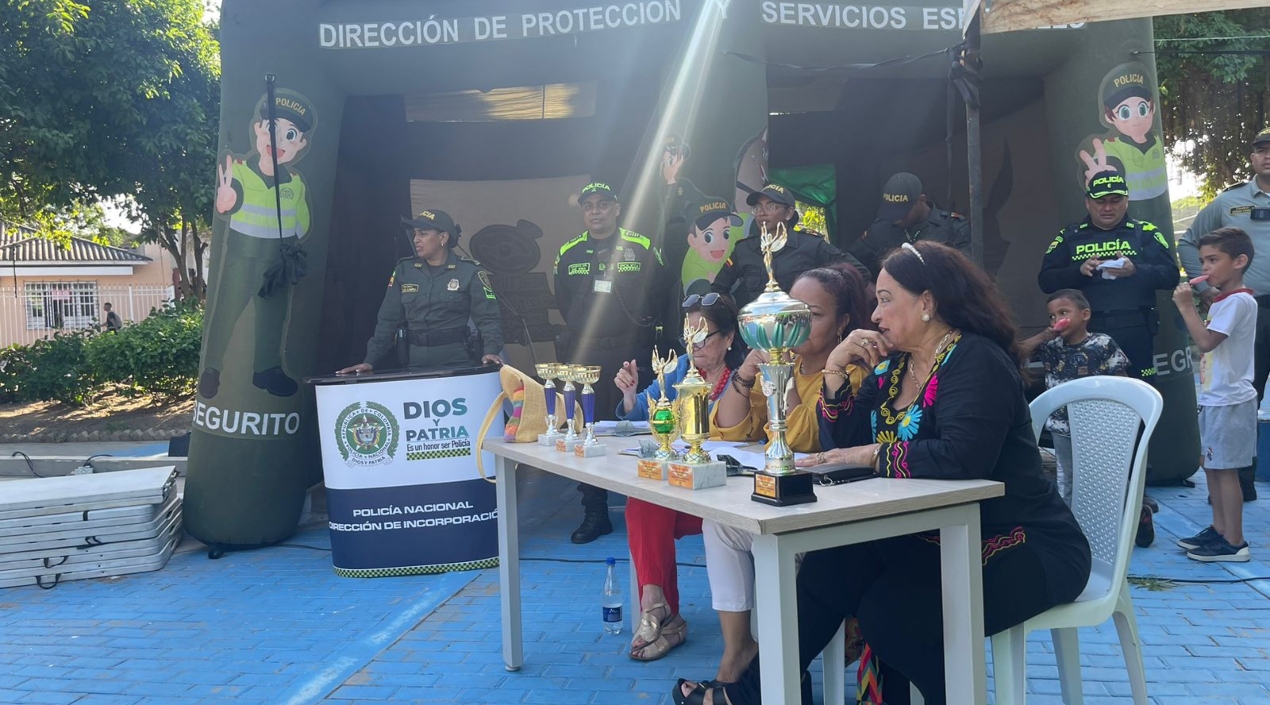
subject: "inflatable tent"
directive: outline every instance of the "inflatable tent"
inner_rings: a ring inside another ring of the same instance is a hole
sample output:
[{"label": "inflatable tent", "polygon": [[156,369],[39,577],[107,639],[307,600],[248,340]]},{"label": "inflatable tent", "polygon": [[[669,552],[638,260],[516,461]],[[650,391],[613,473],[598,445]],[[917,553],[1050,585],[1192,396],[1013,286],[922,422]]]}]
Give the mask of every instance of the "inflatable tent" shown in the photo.
[{"label": "inflatable tent", "polygon": [[[1082,186],[1091,163],[1115,159],[1136,183],[1129,214],[1170,230],[1149,19],[1055,26],[982,36],[973,180],[968,169],[964,105],[949,73],[962,37],[966,9],[954,0],[875,5],[773,0],[421,0],[410,2],[351,0],[225,0],[222,9],[222,115],[209,301],[185,497],[186,527],[214,547],[247,547],[280,541],[294,531],[306,490],[322,478],[312,393],[299,380],[361,360],[393,261],[411,253],[399,219],[427,206],[445,209],[463,226],[462,245],[488,268],[500,298],[510,361],[521,368],[552,357],[553,326],[561,321],[548,285],[554,252],[582,229],[575,194],[589,179],[607,180],[622,192],[624,226],[651,236],[685,278],[712,277],[723,257],[687,239],[682,207],[699,196],[739,203],[772,172],[801,184],[803,200],[830,207],[835,244],[846,247],[873,221],[883,182],[895,171],[913,171],[937,203],[965,213],[972,183],[982,183],[981,262],[1007,292],[1025,333],[1047,324],[1036,275],[1044,250],[1063,225],[1083,217]],[[1152,457],[1156,480],[1191,475],[1198,452],[1191,365],[1180,323],[1167,313],[1157,340],[1158,386],[1167,398],[1165,433],[1156,434]],[[1103,101],[1117,81],[1134,81],[1149,91],[1148,111],[1129,128],[1113,119]]]}]

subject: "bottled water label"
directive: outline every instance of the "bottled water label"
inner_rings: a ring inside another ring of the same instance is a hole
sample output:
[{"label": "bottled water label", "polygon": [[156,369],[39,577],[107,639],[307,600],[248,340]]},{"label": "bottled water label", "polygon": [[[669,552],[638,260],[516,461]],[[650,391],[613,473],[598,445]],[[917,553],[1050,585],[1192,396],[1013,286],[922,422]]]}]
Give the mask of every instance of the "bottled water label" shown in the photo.
[{"label": "bottled water label", "polygon": [[606,623],[620,623],[623,621],[621,604],[616,606],[602,606],[603,620]]}]

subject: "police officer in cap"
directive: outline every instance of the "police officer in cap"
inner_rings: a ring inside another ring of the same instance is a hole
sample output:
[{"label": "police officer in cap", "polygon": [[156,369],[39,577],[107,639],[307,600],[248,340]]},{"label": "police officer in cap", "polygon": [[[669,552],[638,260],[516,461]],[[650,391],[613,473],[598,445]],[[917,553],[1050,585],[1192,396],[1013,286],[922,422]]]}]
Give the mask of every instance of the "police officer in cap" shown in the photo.
[{"label": "police officer in cap", "polygon": [[[555,295],[567,328],[559,353],[563,361],[602,367],[601,379],[613,379],[626,360],[649,361],[657,322],[656,313],[664,308],[664,298],[670,289],[661,253],[646,236],[617,226],[622,210],[615,191],[606,183],[593,182],[582,188],[579,201],[587,231],[563,244],[554,265]],[[588,543],[612,531],[605,490],[584,484],[579,485],[585,517],[570,539],[575,543]],[[619,398],[613,384],[596,385],[596,410],[602,414],[611,414]]]},{"label": "police officer in cap", "polygon": [[861,238],[849,250],[868,267],[870,280],[876,280],[882,260],[887,253],[907,243],[914,243],[920,240],[939,242],[953,247],[970,257],[971,251],[971,236],[968,222],[962,216],[934,206],[924,193],[921,181],[912,173],[902,172],[891,176],[885,184],[876,219]]},{"label": "police officer in cap", "polygon": [[761,191],[749,194],[746,203],[753,208],[754,218],[747,236],[736,244],[732,253],[714,279],[711,288],[714,292],[730,294],[741,308],[763,293],[768,280],[761,247],[761,231],[773,233],[783,223],[789,235],[783,249],[774,255],[772,260],[775,279],[782,290],[787,292],[794,282],[803,272],[843,260],[847,261],[867,276],[867,269],[853,257],[840,251],[823,238],[806,232],[796,227],[800,217],[795,206],[794,194],[780,184],[768,184]]},{"label": "police officer in cap", "polygon": [[1124,176],[1114,170],[1097,173],[1089,184],[1085,200],[1088,216],[1080,222],[1068,226],[1050,243],[1037,278],[1040,288],[1047,294],[1066,288],[1079,289],[1088,299],[1092,313],[1088,330],[1110,335],[1129,358],[1134,376],[1149,381],[1157,374],[1154,362],[1154,335],[1159,329],[1159,316],[1155,308],[1157,290],[1171,290],[1179,282],[1179,270],[1164,235],[1153,224],[1127,217],[1129,190]]},{"label": "police officer in cap", "polygon": [[[401,259],[396,263],[380,308],[374,334],[367,344],[367,354],[364,362],[339,370],[338,375],[371,372],[374,364],[395,349],[394,336],[403,323],[408,325],[409,370],[432,370],[465,367],[475,364],[503,364],[498,354],[503,346],[500,310],[487,273],[473,260],[458,257],[453,253],[461,230],[446,212],[433,209],[421,211],[414,219],[402,219],[403,225],[413,232],[414,256]],[[481,349],[470,349],[468,318],[474,322],[481,335]]]}]

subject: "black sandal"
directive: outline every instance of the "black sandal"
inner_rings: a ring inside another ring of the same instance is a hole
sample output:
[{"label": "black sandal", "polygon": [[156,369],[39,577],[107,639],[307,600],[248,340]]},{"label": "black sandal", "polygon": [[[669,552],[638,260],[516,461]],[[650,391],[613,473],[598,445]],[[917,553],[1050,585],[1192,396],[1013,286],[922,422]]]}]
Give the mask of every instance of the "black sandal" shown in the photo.
[{"label": "black sandal", "polygon": [[[682,687],[689,680],[681,678],[677,680],[672,695],[672,699],[675,705],[704,705],[706,694],[713,690],[718,690],[727,698],[726,686],[734,684],[727,684],[714,680],[698,681],[693,689],[688,695],[684,695]],[[730,699],[721,703],[717,702],[713,705],[725,705]]]}]

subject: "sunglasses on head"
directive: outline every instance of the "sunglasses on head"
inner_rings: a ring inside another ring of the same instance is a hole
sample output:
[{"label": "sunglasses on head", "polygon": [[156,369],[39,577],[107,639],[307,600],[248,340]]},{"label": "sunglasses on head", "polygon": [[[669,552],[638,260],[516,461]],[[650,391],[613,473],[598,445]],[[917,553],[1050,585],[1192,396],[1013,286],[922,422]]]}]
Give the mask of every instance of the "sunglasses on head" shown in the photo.
[{"label": "sunglasses on head", "polygon": [[684,299],[682,304],[682,308],[687,309],[697,305],[699,301],[702,307],[708,307],[713,305],[718,302],[720,295],[716,292],[712,292],[704,295],[693,294]]}]

